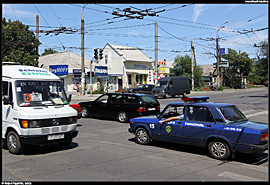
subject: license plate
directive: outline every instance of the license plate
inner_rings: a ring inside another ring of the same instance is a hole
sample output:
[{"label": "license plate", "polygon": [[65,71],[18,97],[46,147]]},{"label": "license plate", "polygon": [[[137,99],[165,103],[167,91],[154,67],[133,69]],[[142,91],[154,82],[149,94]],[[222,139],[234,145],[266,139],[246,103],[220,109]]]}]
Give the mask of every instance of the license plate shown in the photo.
[{"label": "license plate", "polygon": [[64,134],[60,134],[56,135],[50,135],[48,136],[48,140],[52,140],[63,139],[64,138]]},{"label": "license plate", "polygon": [[157,109],[154,108],[148,108],[148,111],[153,111]]},{"label": "license plate", "polygon": [[154,94],[154,96],[158,96],[158,94]]}]

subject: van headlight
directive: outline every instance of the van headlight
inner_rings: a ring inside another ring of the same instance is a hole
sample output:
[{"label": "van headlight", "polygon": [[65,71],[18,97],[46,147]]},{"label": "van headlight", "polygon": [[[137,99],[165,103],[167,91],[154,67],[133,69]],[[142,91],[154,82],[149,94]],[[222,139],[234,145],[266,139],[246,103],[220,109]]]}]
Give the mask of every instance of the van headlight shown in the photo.
[{"label": "van headlight", "polygon": [[39,128],[40,126],[40,121],[36,120],[20,120],[22,119],[19,120],[21,128]]}]

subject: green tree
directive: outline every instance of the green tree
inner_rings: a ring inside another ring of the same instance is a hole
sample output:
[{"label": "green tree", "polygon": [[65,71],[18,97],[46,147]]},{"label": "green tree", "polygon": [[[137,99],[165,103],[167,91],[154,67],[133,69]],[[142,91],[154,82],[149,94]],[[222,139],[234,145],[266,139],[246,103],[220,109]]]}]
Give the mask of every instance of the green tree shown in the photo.
[{"label": "green tree", "polygon": [[35,34],[31,31],[29,30],[29,26],[27,26],[23,24],[18,20],[14,21],[8,20],[7,22],[5,18],[2,18],[2,61],[13,62],[17,62],[23,65],[29,65],[38,66],[38,61],[35,60],[38,58],[38,54],[36,49],[41,43],[35,38]]},{"label": "green tree", "polygon": [[[185,56],[181,56],[177,55],[174,61],[174,68],[171,69],[171,74],[177,76],[188,76],[188,77],[190,81],[192,80],[191,67],[191,60],[190,56],[186,55]],[[203,82],[203,78],[202,73],[203,75],[203,69],[199,66],[195,66],[194,69],[194,84],[195,88],[199,88]]]},{"label": "green tree", "polygon": [[243,77],[247,77],[250,73],[252,69],[252,63],[253,65],[252,59],[250,59],[248,54],[246,52],[238,53],[237,51],[230,48],[228,49],[228,53],[221,57],[229,61],[229,69],[226,70],[226,76],[229,76],[229,81],[231,82],[231,86],[234,88],[239,88],[241,85],[241,80]]},{"label": "green tree", "polygon": [[55,53],[59,52],[54,50],[51,48],[47,48],[49,49],[44,49],[44,52],[40,55],[42,56]]}]

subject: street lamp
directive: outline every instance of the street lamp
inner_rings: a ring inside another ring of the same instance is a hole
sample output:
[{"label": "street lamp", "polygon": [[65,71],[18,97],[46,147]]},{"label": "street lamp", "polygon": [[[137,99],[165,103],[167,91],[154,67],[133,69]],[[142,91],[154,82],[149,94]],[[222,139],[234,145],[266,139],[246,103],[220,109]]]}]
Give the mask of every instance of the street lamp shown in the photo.
[{"label": "street lamp", "polygon": [[217,71],[217,86],[220,87],[220,79],[219,74],[220,76],[219,71],[219,53],[218,38],[218,34],[219,30],[225,27],[224,24],[226,24],[229,22],[227,21],[225,22],[219,26],[217,31],[216,38],[216,45],[217,59],[217,69],[216,67]]}]

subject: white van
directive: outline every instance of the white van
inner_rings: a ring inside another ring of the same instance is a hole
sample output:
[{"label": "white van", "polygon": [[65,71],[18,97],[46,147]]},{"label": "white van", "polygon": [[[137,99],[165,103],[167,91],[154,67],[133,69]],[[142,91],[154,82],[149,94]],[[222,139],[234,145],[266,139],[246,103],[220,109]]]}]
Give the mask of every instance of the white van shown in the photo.
[{"label": "white van", "polygon": [[77,136],[78,132],[76,129],[77,123],[77,111],[69,106],[69,101],[59,78],[52,73],[44,69],[30,66],[11,65],[9,66],[2,66],[2,147],[7,147],[11,153],[16,154],[22,153],[25,144],[34,145],[45,145],[55,143],[65,146],[69,145],[72,141],[73,138]]}]

